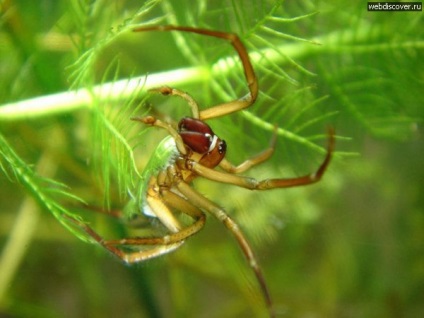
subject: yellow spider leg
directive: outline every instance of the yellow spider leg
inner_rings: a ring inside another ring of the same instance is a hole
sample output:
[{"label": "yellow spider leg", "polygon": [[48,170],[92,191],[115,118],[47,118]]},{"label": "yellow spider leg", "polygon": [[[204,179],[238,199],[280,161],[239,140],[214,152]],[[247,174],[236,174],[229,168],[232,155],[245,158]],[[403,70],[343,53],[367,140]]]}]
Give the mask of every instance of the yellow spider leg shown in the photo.
[{"label": "yellow spider leg", "polygon": [[277,138],[277,130],[276,128],[270,143],[270,146],[266,149],[253,157],[246,160],[237,166],[234,165],[229,161],[225,158],[223,158],[219,165],[221,168],[230,173],[238,174],[246,171],[252,167],[261,163],[265,161],[271,157],[274,151]]},{"label": "yellow spider leg", "polygon": [[192,113],[193,118],[199,119],[199,107],[197,103],[192,96],[187,93],[177,89],[166,86],[162,86],[164,87],[153,88],[148,91],[159,93],[165,96],[178,96],[184,99],[188,104],[191,107]]},{"label": "yellow spider leg", "polygon": [[247,108],[254,103],[258,95],[258,82],[253,67],[251,63],[246,49],[244,45],[236,34],[216,31],[212,30],[197,28],[181,26],[165,25],[167,26],[145,26],[136,28],[132,31],[138,32],[151,31],[180,31],[194,33],[223,39],[229,41],[236,51],[242,63],[245,77],[247,83],[249,88],[249,94],[239,99],[221,104],[202,111],[200,113],[199,119],[204,120],[211,118],[214,118],[222,116]]},{"label": "yellow spider leg", "polygon": [[194,205],[199,207],[203,210],[207,211],[213,215],[225,225],[235,237],[237,241],[255,274],[271,316],[274,317],[271,298],[266,283],[264,276],[256,258],[247,240],[237,224],[227,214],[224,210],[200,194],[186,183],[181,181],[177,185],[178,190]]},{"label": "yellow spider leg", "polygon": [[327,154],[324,160],[316,172],[311,174],[295,178],[286,178],[267,179],[259,181],[250,177],[240,176],[225,172],[222,172],[202,166],[196,162],[190,160],[189,165],[192,171],[201,176],[214,181],[236,185],[245,188],[253,190],[265,190],[277,188],[285,188],[311,184],[318,182],[321,179],[331,160],[334,147],[334,130],[330,128],[329,135],[329,142],[327,150]]}]

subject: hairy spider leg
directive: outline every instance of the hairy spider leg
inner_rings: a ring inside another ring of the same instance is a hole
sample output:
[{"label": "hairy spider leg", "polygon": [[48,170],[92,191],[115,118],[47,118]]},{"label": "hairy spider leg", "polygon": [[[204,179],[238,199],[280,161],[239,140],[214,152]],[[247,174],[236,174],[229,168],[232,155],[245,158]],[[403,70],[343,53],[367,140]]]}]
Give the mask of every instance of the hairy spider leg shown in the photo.
[{"label": "hairy spider leg", "polygon": [[236,34],[216,31],[207,29],[179,26],[168,25],[166,26],[146,26],[135,28],[133,32],[158,31],[178,31],[194,33],[224,39],[230,42],[236,51],[241,61],[243,67],[245,78],[247,82],[249,90],[249,94],[241,98],[214,106],[205,110],[200,111],[200,115],[198,118],[202,120],[223,116],[246,108],[252,105],[255,101],[258,95],[258,84],[257,79],[246,49],[244,45]]},{"label": "hairy spider leg", "polygon": [[[334,135],[335,133],[333,128],[329,128],[328,134],[329,138],[326,157],[315,173],[309,174],[304,176],[293,178],[283,178],[267,179],[259,181],[254,178],[236,175],[228,172],[223,172],[208,168],[201,165],[194,161],[190,161],[188,165],[190,169],[200,176],[207,178],[207,179],[223,183],[232,184],[241,187],[253,190],[267,190],[277,188],[285,188],[306,185],[312,184],[317,182],[321,179],[331,160],[334,149],[335,139]],[[259,160],[253,160],[253,165],[261,161]]]}]

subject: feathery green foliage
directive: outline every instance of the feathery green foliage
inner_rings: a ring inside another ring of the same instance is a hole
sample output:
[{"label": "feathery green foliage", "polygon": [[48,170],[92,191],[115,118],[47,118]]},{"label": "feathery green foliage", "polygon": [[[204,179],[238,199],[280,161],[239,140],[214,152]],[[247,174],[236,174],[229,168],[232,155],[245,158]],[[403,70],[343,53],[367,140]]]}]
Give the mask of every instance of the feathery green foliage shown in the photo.
[{"label": "feathery green foliage", "polygon": [[81,199],[67,191],[65,185],[51,179],[47,179],[37,175],[13,150],[11,146],[7,142],[0,134],[0,156],[1,154],[0,168],[10,181],[18,181],[26,190],[42,207],[48,211],[63,225],[79,238],[87,242],[92,241],[81,229],[75,227],[73,223],[69,221],[69,217],[83,222],[81,217],[73,213],[60,204],[61,200],[75,200],[84,203]]},{"label": "feathery green foliage", "polygon": [[[247,173],[254,177],[296,176],[313,171],[320,163],[325,152],[327,126],[334,126],[337,132],[336,159],[322,182],[313,187],[256,193],[197,179],[195,184],[202,193],[222,206],[234,217],[252,240],[265,269],[278,311],[301,315],[342,316],[347,313],[365,316],[384,316],[389,310],[387,302],[399,307],[391,311],[412,316],[424,309],[410,295],[419,294],[422,277],[418,270],[420,243],[422,219],[415,180],[422,174],[415,168],[423,150],[420,144],[423,113],[423,12],[367,12],[366,3],[339,1],[220,1],[162,0],[138,1],[77,0],[36,2],[27,0],[1,2],[0,31],[0,228],[6,246],[12,238],[8,233],[15,211],[26,195],[34,198],[45,213],[40,231],[33,236],[26,266],[49,269],[47,275],[65,275],[54,267],[68,262],[77,285],[86,287],[69,287],[72,303],[72,316],[128,315],[141,312],[140,316],[193,316],[212,315],[240,316],[255,310],[258,316],[263,315],[263,308],[250,272],[231,238],[218,222],[208,222],[206,229],[173,255],[127,272],[120,263],[99,253],[93,246],[69,242],[50,220],[57,220],[83,241],[92,241],[68,219],[87,221],[107,238],[117,238],[133,233],[118,222],[112,222],[94,213],[80,211],[83,203],[106,210],[124,207],[140,180],[140,174],[155,146],[166,135],[164,131],[145,127],[129,118],[149,114],[173,121],[190,114],[190,108],[177,98],[168,98],[147,93],[148,88],[166,85],[182,89],[193,95],[203,109],[245,95],[247,89],[241,65],[232,47],[224,41],[180,32],[132,33],[132,27],[143,24],[169,24],[194,26],[237,33],[246,45],[259,81],[260,94],[256,103],[247,110],[209,121],[215,132],[227,141],[229,160],[238,163],[266,148],[277,125],[278,135],[276,153],[268,162]],[[20,316],[55,316],[70,309],[66,304],[58,308],[23,285],[51,287],[47,279],[38,281],[35,273],[20,282],[17,277],[8,294],[1,295],[6,286],[0,286],[0,312]],[[58,170],[48,178],[33,167],[46,153],[53,159]],[[119,283],[111,286],[97,270],[113,272]],[[219,305],[215,309],[205,305],[199,289]],[[390,265],[394,259],[403,272],[400,276]],[[113,290],[124,290],[121,283],[133,286],[118,296]],[[414,154],[404,158],[399,157],[402,152]],[[359,151],[364,157],[351,159]],[[62,295],[52,288],[50,295]],[[400,166],[408,172],[397,174]],[[165,285],[169,298],[161,292]],[[379,306],[369,305],[369,298]]]}]

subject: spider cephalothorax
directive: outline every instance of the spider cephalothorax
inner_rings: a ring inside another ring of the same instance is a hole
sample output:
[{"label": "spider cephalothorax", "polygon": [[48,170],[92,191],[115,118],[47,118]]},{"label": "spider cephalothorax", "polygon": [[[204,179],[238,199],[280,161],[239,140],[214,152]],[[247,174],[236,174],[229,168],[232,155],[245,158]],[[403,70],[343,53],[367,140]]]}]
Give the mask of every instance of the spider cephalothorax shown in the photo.
[{"label": "spider cephalothorax", "polygon": [[[179,31],[195,33],[227,40],[236,50],[242,64],[249,92],[245,97],[213,106],[201,111],[196,101],[188,94],[180,90],[164,86],[150,90],[165,95],[182,97],[191,108],[192,117],[186,117],[180,120],[176,130],[173,125],[151,116],[133,119],[146,124],[164,129],[170,134],[157,147],[141,175],[142,179],[140,187],[135,198],[139,210],[135,213],[141,213],[158,218],[168,231],[165,236],[124,238],[115,240],[105,240],[86,224],[77,220],[72,221],[102,246],[127,263],[139,262],[171,252],[181,246],[185,240],[202,229],[206,221],[205,212],[215,216],[233,234],[255,275],[268,308],[270,316],[274,316],[270,294],[259,264],[243,232],[225,210],[195,190],[189,183],[196,177],[202,177],[213,181],[230,184],[252,190],[264,190],[312,184],[320,180],[331,161],[334,145],[334,131],[330,128],[327,153],[319,168],[313,173],[295,178],[273,178],[262,180],[239,175],[250,168],[267,160],[273,154],[276,137],[275,133],[269,147],[262,152],[238,165],[234,165],[225,158],[227,143],[216,136],[205,120],[222,116],[245,109],[254,103],[258,95],[258,82],[245,47],[235,34],[196,28],[175,26],[138,27],[135,32],[152,31]],[[179,211],[193,218],[193,223],[185,225],[175,216],[174,211]],[[213,169],[218,166],[220,170]]]},{"label": "spider cephalothorax", "polygon": [[193,156],[197,157],[194,160],[209,168],[214,168],[220,163],[225,156],[226,152],[226,142],[220,139],[204,121],[190,117],[185,117],[178,123],[178,132],[184,143],[190,150],[194,152]]}]

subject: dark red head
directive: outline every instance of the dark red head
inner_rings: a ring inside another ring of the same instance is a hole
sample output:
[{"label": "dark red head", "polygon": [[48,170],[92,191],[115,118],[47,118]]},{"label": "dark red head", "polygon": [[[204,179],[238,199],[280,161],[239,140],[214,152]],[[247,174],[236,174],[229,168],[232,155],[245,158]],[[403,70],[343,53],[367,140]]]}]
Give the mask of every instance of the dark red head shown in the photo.
[{"label": "dark red head", "polygon": [[178,125],[179,133],[183,140],[185,145],[189,147],[192,151],[203,155],[199,162],[208,167],[215,167],[224,158],[226,151],[226,145],[225,141],[218,138],[207,124],[201,120],[189,117],[182,118]]}]

